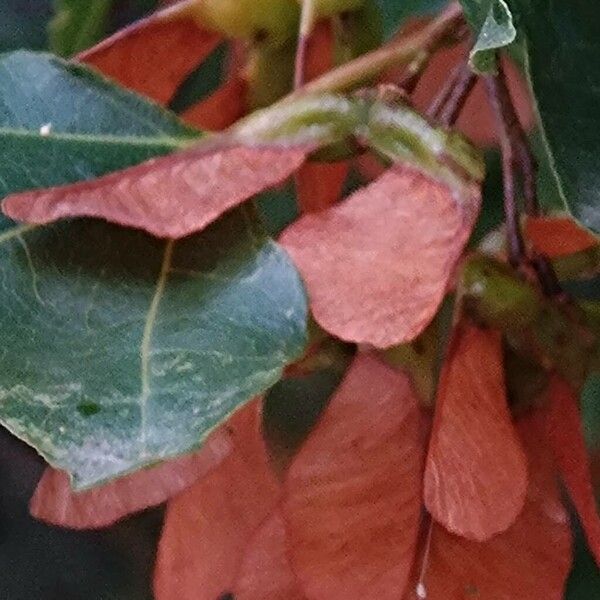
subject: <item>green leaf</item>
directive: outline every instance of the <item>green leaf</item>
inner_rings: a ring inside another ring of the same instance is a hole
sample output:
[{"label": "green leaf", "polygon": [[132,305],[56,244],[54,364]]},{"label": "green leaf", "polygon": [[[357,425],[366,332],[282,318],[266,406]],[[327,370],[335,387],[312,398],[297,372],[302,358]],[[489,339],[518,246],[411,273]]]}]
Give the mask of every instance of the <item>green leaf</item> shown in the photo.
[{"label": "green leaf", "polygon": [[[567,2],[550,2],[546,0],[513,0],[513,4],[519,8],[519,22],[525,34],[523,49],[525,66],[535,96],[543,140],[542,162],[548,162],[556,191],[564,206],[587,227],[600,232],[600,76],[600,22],[595,4],[582,0]],[[543,195],[540,200],[545,203],[546,199]]]},{"label": "green leaf", "polygon": [[226,62],[228,58],[229,43],[223,42],[199,65],[195,71],[190,74],[179,88],[169,104],[169,109],[179,114],[183,112],[218,89],[222,82],[226,73]]},{"label": "green leaf", "polygon": [[[48,187],[90,179],[137,164],[153,157],[170,153],[195,140],[200,134],[180,123],[175,116],[156,105],[116,86],[87,69],[46,54],[19,51],[0,56],[0,197],[23,190]],[[44,126],[48,135],[42,135]]]},{"label": "green leaf", "polygon": [[505,0],[461,0],[467,19],[476,37],[476,42],[470,53],[470,64],[477,73],[491,73],[496,71],[496,51],[510,45],[515,41],[517,34],[511,10]]},{"label": "green leaf", "polygon": [[107,32],[110,13],[115,0],[95,0],[91,2],[87,0],[55,0],[55,15],[49,26],[50,49],[57,54],[64,56],[71,56],[91,46],[103,38]]},{"label": "green leaf", "polygon": [[177,242],[156,239],[138,231],[124,229],[98,221],[78,220],[44,227],[5,225],[0,235],[0,278],[3,290],[0,301],[0,423],[37,449],[53,466],[71,472],[76,488],[85,488],[198,447],[209,432],[243,404],[278,381],[283,367],[301,354],[305,345],[307,308],[303,286],[287,255],[262,232],[245,210],[232,213],[202,233]]},{"label": "green leaf", "polygon": [[0,52],[21,48],[44,49],[47,45],[46,26],[52,14],[51,0],[1,0],[0,5]]},{"label": "green leaf", "polygon": [[448,2],[448,0],[378,0],[383,18],[385,37],[390,37],[411,17],[415,18],[436,13],[444,7]]}]

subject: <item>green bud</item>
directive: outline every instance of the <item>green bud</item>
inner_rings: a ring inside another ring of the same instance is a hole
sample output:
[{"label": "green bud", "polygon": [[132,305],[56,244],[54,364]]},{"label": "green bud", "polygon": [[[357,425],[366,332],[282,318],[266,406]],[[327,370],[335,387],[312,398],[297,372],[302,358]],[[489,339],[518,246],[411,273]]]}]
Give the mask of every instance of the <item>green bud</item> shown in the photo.
[{"label": "green bud", "polygon": [[503,330],[517,329],[531,325],[537,317],[541,309],[541,299],[539,293],[528,284],[519,278],[510,267],[489,257],[481,255],[474,255],[464,265],[460,287],[461,298],[465,311],[477,322],[482,325]]}]

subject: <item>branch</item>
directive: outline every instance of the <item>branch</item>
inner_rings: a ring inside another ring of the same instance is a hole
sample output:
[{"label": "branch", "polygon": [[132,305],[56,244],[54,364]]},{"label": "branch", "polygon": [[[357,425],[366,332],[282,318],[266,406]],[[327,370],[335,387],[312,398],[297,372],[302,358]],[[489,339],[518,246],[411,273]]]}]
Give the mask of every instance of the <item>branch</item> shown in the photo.
[{"label": "branch", "polygon": [[454,39],[454,34],[456,30],[463,22],[462,10],[458,4],[453,3],[434,20],[417,33],[366,54],[316,79],[300,88],[288,96],[285,100],[308,94],[345,91],[358,87],[391,67],[411,63],[422,51],[431,52],[447,43],[449,39]]},{"label": "branch", "polygon": [[520,224],[519,212],[516,201],[515,178],[515,159],[513,145],[514,137],[511,132],[511,111],[512,103],[508,102],[499,76],[486,76],[485,81],[491,105],[496,119],[497,129],[501,144],[504,199],[504,207],[507,230],[508,254],[509,261],[514,268],[523,266],[526,261],[526,254]]},{"label": "branch", "polygon": [[476,76],[471,69],[467,61],[463,61],[453,71],[450,77],[442,88],[430,107],[427,112],[428,117],[444,126],[448,127],[454,124],[459,116],[477,80]]},{"label": "branch", "polygon": [[313,30],[315,19],[315,4],[314,0],[303,0],[297,50],[295,60],[294,83],[294,90],[301,88],[304,83],[305,69],[307,49],[310,37]]}]

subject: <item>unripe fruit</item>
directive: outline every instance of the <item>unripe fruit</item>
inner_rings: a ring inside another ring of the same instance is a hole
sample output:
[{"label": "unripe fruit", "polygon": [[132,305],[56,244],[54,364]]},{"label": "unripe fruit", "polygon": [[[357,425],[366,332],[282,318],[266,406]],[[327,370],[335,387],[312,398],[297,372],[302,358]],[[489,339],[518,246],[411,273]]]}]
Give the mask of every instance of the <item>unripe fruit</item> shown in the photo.
[{"label": "unripe fruit", "polygon": [[470,258],[466,263],[463,269],[461,287],[462,300],[466,311],[474,320],[482,325],[489,326],[505,330],[529,326],[536,318],[541,309],[541,303],[540,296],[531,286],[519,279],[513,271],[506,265],[483,255],[478,255]]},{"label": "unripe fruit", "polygon": [[294,76],[294,60],[296,52],[296,43],[294,39],[278,47],[260,44],[251,49],[246,70],[246,77],[248,84],[248,102],[250,110],[254,110],[268,106],[287,94],[291,90]]},{"label": "unripe fruit", "polygon": [[[363,6],[365,0],[314,0],[315,15],[319,18],[324,18],[333,16],[344,12],[348,12],[357,10]],[[302,4],[302,0],[296,0],[301,4]]]},{"label": "unripe fruit", "polygon": [[279,45],[292,38],[297,34],[300,12],[300,8],[296,0],[198,0],[193,8],[193,16],[200,26],[217,31],[230,38],[253,40],[261,40],[266,44]]}]

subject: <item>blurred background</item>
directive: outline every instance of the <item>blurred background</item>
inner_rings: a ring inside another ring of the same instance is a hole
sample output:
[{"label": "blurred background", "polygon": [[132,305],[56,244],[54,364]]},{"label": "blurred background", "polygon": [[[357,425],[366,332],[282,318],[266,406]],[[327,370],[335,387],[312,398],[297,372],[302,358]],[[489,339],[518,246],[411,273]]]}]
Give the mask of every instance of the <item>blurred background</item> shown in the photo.
[{"label": "blurred background", "polygon": [[[152,600],[151,581],[155,550],[164,514],[161,509],[148,511],[101,532],[73,532],[47,526],[29,518],[28,503],[45,465],[34,451],[0,428],[0,600]],[[53,51],[68,57],[156,8],[159,0],[0,0],[0,53],[20,48]],[[337,377],[324,373],[324,384],[316,387],[310,378],[295,377],[278,384],[271,394],[271,407],[289,410],[291,397],[303,398],[304,413],[317,410],[335,387]],[[576,533],[576,557],[566,596],[567,600],[600,600],[600,573],[588,552],[577,523],[573,522]],[[600,378],[594,378],[586,387],[583,400],[585,427],[588,443],[594,457],[596,482],[600,482]],[[433,11],[443,4],[443,0],[381,0],[385,31],[388,36],[403,19]],[[289,191],[266,194],[259,204],[268,228],[275,234],[296,215],[294,195]],[[501,220],[500,171],[497,153],[491,150],[487,153],[488,173],[484,194],[486,206],[499,209],[486,211],[487,219],[478,226],[478,238]],[[179,109],[190,102],[185,97],[189,92],[196,98],[213,90],[221,79],[224,54],[218,49],[198,72],[195,83],[176,98]],[[600,300],[600,280],[574,285],[574,292]],[[56,7],[80,4],[81,10],[67,22],[56,17]],[[284,418],[301,421],[307,415],[287,413]]]}]

